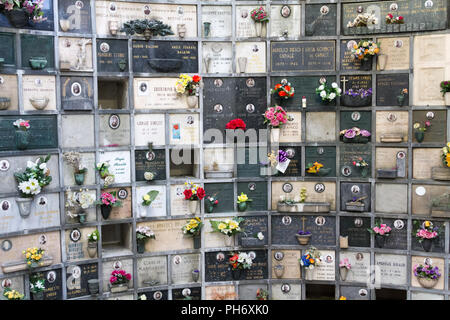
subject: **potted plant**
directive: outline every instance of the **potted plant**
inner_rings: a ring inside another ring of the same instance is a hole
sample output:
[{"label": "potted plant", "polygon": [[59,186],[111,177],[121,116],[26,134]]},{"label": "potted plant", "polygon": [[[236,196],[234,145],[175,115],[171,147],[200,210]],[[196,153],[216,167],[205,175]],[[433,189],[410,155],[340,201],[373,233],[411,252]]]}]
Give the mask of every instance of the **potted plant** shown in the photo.
[{"label": "potted plant", "polygon": [[146,226],[138,226],[136,230],[137,251],[140,255],[141,254],[145,252],[145,244],[148,239],[156,239],[155,233],[148,227]]},{"label": "potted plant", "polygon": [[215,195],[211,196],[207,196],[207,197],[204,203],[205,205],[205,211],[208,213],[212,213],[214,209],[215,206],[218,205],[219,202],[215,196]]},{"label": "potted plant", "polygon": [[290,119],[286,112],[282,107],[277,105],[278,106],[268,108],[264,114],[263,113],[264,119],[264,124],[268,124],[268,127],[270,127],[271,141],[274,142],[279,142],[280,130],[281,126],[283,125]]},{"label": "potted plant", "polygon": [[340,100],[341,105],[349,107],[359,107],[370,106],[372,102],[372,88],[366,89],[362,88],[356,89],[351,89],[345,91],[343,96],[341,96],[341,102]]},{"label": "potted plant", "polygon": [[369,172],[369,165],[362,157],[358,157],[356,161],[355,159],[352,163],[354,166],[360,169],[361,175],[363,177],[367,177],[367,176]]},{"label": "potted plant", "polygon": [[240,193],[242,194],[237,197],[238,211],[239,211],[243,212],[247,210],[248,206],[248,202],[252,202],[252,199],[249,199],[247,195],[242,192]]},{"label": "potted plant", "polygon": [[350,129],[345,129],[341,131],[340,132],[340,139],[345,143],[366,143],[370,141],[371,134],[368,130],[357,128],[359,127],[353,127]]},{"label": "potted plant", "polygon": [[408,90],[407,88],[403,88],[400,93],[397,97],[397,102],[399,107],[403,106],[407,96],[408,96]]},{"label": "potted plant", "polygon": [[360,61],[361,65],[360,69],[366,71],[370,71],[372,68],[372,61],[374,56],[380,53],[379,44],[371,40],[361,40],[351,48],[351,52],[352,56],[356,61]]},{"label": "potted plant", "polygon": [[430,289],[436,286],[437,283],[441,275],[437,266],[433,267],[433,266],[429,264],[421,265],[423,264],[419,264],[414,266],[414,275],[417,279],[419,283],[422,287]]},{"label": "potted plant", "polygon": [[116,193],[115,191],[110,193],[104,191],[101,195],[100,200],[99,200],[95,202],[96,205],[100,205],[101,209],[101,212],[102,216],[105,220],[109,218],[111,211],[113,207],[120,207],[123,203],[115,197]]},{"label": "potted plant", "polygon": [[65,206],[67,211],[67,215],[71,218],[78,218],[79,223],[83,223],[86,222],[87,214],[86,210],[91,207],[94,203],[96,199],[95,195],[87,189],[80,189],[79,192],[73,192],[69,189],[66,193],[66,201]]},{"label": "potted plant", "polygon": [[32,300],[44,300],[45,280],[45,279],[38,275],[30,275],[30,292],[32,295]]},{"label": "potted plant", "polygon": [[146,217],[151,216],[151,212],[152,208],[151,206],[152,202],[156,199],[159,193],[160,192],[156,190],[152,190],[143,195],[141,204],[144,208],[146,210],[142,210],[140,213],[140,217]]},{"label": "potted plant", "polygon": [[325,77],[322,77],[319,81],[320,85],[316,90],[316,95],[317,93],[320,97],[323,103],[328,103],[334,100],[335,98],[340,96],[342,91],[336,82],[332,82],[331,86],[328,86],[327,82]]},{"label": "potted plant", "polygon": [[419,143],[423,142],[425,135],[425,133],[430,126],[431,128],[431,121],[428,120],[423,123],[423,126],[421,122],[418,122],[414,123],[413,127],[415,131],[415,137],[418,143]]},{"label": "potted plant", "polygon": [[203,85],[202,81],[200,76],[196,75],[192,76],[192,77],[186,74],[181,74],[175,83],[175,87],[177,94],[181,95],[185,94],[187,98],[187,103],[190,108],[196,108],[198,104],[198,98],[200,89]]},{"label": "potted plant", "polygon": [[312,235],[310,231],[299,230],[296,235],[297,240],[300,245],[306,245],[309,243],[311,236]]},{"label": "potted plant", "polygon": [[427,252],[431,251],[432,247],[433,240],[437,238],[439,235],[439,227],[434,227],[433,223],[432,222],[427,220],[422,223],[421,225],[418,220],[414,220],[414,225],[416,230],[415,232],[415,236],[418,242],[422,245],[423,249]]},{"label": "potted plant", "polygon": [[99,232],[97,229],[87,235],[88,243],[87,251],[90,258],[95,258],[97,254],[97,244],[100,238]]},{"label": "potted plant", "polygon": [[43,16],[44,14],[42,10],[44,4],[44,0],[37,1],[19,0],[5,0],[0,2],[0,13],[3,13],[8,19],[11,25],[17,28],[21,28],[26,26],[28,24],[29,20],[33,20],[33,22],[37,23],[47,20]]},{"label": "potted plant", "polygon": [[344,258],[344,259],[340,261],[339,266],[339,270],[340,276],[342,281],[346,281],[349,269],[350,271],[351,269],[351,265],[348,258]]},{"label": "potted plant", "polygon": [[262,32],[262,28],[263,24],[269,21],[269,15],[262,6],[261,7],[253,9],[250,13],[250,15],[252,19],[255,23],[256,36],[261,38]]},{"label": "potted plant", "polygon": [[7,286],[4,290],[3,295],[6,299],[11,300],[23,300],[24,298],[24,294],[22,294],[16,290],[12,289],[8,287]]},{"label": "potted plant", "polygon": [[200,249],[201,247],[201,230],[203,226],[203,223],[199,217],[194,217],[196,218],[191,219],[185,223],[182,228],[183,234],[188,235],[193,237],[194,245],[194,249]]},{"label": "potted plant", "polygon": [[440,84],[442,94],[445,99],[445,104],[446,106],[450,106],[450,81],[442,81]]},{"label": "potted plant", "polygon": [[30,269],[32,268],[36,268],[44,265],[42,261],[44,256],[45,251],[41,248],[34,247],[32,248],[28,248],[24,251],[22,252],[24,255],[26,264]]},{"label": "potted plant", "polygon": [[201,201],[205,196],[205,190],[201,187],[189,181],[185,183],[185,189],[183,193],[185,197],[186,198],[184,199],[189,201],[189,210],[191,214],[195,214],[197,211],[199,205],[199,201]]},{"label": "potted plant", "polygon": [[21,150],[25,150],[28,146],[30,142],[30,136],[29,131],[30,127],[29,120],[28,120],[19,119],[12,123],[16,127],[15,136],[15,140],[17,149]]},{"label": "potted plant", "polygon": [[256,299],[259,300],[268,300],[269,294],[267,290],[260,288],[258,289],[257,290],[256,295]]},{"label": "potted plant", "polygon": [[379,221],[375,222],[375,227],[368,229],[367,229],[370,233],[375,235],[375,243],[378,248],[383,248],[384,246],[386,237],[389,236],[392,229],[388,226],[384,224]]},{"label": "potted plant", "polygon": [[173,31],[172,31],[170,26],[166,24],[159,20],[153,19],[147,20],[149,19],[137,19],[135,20],[131,20],[124,23],[122,28],[121,28],[120,32],[124,32],[128,35],[134,35],[135,33],[140,34],[144,36],[145,40],[149,41],[152,36],[158,36],[174,35]]},{"label": "potted plant", "polygon": [[251,269],[252,263],[253,263],[253,259],[247,253],[243,252],[240,252],[236,253],[232,253],[230,258],[229,259],[230,268],[233,280],[241,280],[242,270],[246,270]]},{"label": "potted plant", "polygon": [[271,88],[271,94],[274,98],[276,100],[280,103],[284,100],[287,100],[293,97],[295,91],[294,87],[293,87],[285,79],[281,81],[281,83],[276,84],[272,90]]},{"label": "potted plant", "polygon": [[305,253],[299,260],[301,267],[303,267],[305,271],[305,279],[308,280],[312,280],[313,278],[313,274],[314,268],[318,266],[321,262],[320,255],[322,254],[314,247],[310,247]]},{"label": "potted plant", "polygon": [[131,274],[122,269],[118,269],[120,270],[113,270],[109,281],[110,289],[111,293],[117,293],[127,291],[129,282],[131,279]]},{"label": "potted plant", "polygon": [[194,269],[191,273],[193,282],[197,282],[199,279],[200,273],[198,269]]},{"label": "potted plant", "polygon": [[233,236],[236,234],[244,231],[242,227],[241,229],[240,223],[245,219],[238,217],[236,217],[232,219],[226,219],[222,221],[218,221],[210,220],[210,223],[213,230],[213,232],[219,232],[225,235],[227,240],[226,242],[226,246],[231,246],[233,243]]},{"label": "potted plant", "polygon": [[316,161],[317,162],[312,163],[308,163],[306,167],[306,173],[308,173],[310,175],[324,176],[328,175],[331,171],[331,168],[324,168],[324,165]]},{"label": "potted plant", "polygon": [[63,154],[63,159],[73,168],[74,172],[74,179],[76,184],[79,185],[83,185],[85,180],[85,175],[87,171],[87,168],[81,162],[81,154],[77,152],[67,152]]},{"label": "potted plant", "polygon": [[31,212],[31,206],[34,197],[40,193],[45,186],[49,185],[53,178],[50,175],[50,171],[47,167],[47,163],[50,159],[50,155],[48,155],[44,158],[42,157],[38,158],[36,162],[28,161],[27,164],[27,168],[22,172],[17,172],[13,174],[18,183],[18,187],[20,195],[16,200],[19,210],[20,215],[24,218],[28,217]]}]

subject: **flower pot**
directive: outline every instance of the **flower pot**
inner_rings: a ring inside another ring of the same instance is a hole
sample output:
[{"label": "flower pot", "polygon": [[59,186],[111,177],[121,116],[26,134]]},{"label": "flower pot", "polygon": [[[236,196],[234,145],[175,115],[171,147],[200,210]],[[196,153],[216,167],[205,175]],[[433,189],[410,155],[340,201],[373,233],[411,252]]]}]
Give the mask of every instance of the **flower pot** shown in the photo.
[{"label": "flower pot", "polygon": [[370,106],[372,102],[372,96],[363,97],[359,96],[356,96],[346,95],[345,94],[341,96],[341,102],[340,100],[341,105],[349,107],[359,107]]},{"label": "flower pot", "polygon": [[125,59],[123,59],[118,62],[118,66],[120,71],[123,72],[126,70],[127,62]]},{"label": "flower pot", "polygon": [[196,214],[197,212],[199,201],[197,200],[188,200],[189,202],[189,212],[192,214]]},{"label": "flower pot", "polygon": [[84,223],[86,222],[87,214],[83,209],[82,212],[81,210],[78,214],[77,212],[79,223]]},{"label": "flower pot", "polygon": [[30,142],[30,136],[29,131],[21,130],[16,130],[15,133],[15,140],[17,149],[22,150],[28,149],[27,148]]},{"label": "flower pot", "polygon": [[44,292],[42,291],[35,293],[33,291],[32,296],[32,300],[44,300]]},{"label": "flower pot", "polygon": [[31,211],[31,206],[33,202],[33,198],[16,198],[16,203],[17,203],[20,215],[22,218],[26,218],[30,215]]},{"label": "flower pot", "polygon": [[188,104],[189,108],[196,108],[198,104],[198,97],[195,95],[191,96],[186,96],[187,106]]},{"label": "flower pot", "polygon": [[225,246],[228,247],[234,246],[234,238],[233,234],[232,236],[229,236],[225,235]]},{"label": "flower pot", "polygon": [[387,58],[388,56],[384,54],[381,54],[377,56],[377,62],[379,70],[384,70],[387,62]]},{"label": "flower pot", "polygon": [[247,64],[247,58],[245,57],[239,57],[238,60],[238,64],[240,73],[245,73]]},{"label": "flower pot", "polygon": [[101,206],[101,214],[104,220],[108,219],[112,210],[112,206],[102,205]]},{"label": "flower pot", "polygon": [[68,19],[60,19],[59,21],[60,27],[63,32],[66,32],[70,30],[70,20]]},{"label": "flower pot", "polygon": [[33,57],[29,59],[29,63],[32,69],[38,70],[43,69],[45,68],[48,62],[46,57]]},{"label": "flower pot", "polygon": [[110,34],[115,36],[115,34],[116,36],[119,29],[119,26],[117,21],[110,21],[108,22]]},{"label": "flower pot", "polygon": [[432,247],[433,241],[432,239],[423,239],[423,241],[421,242],[423,249],[427,252],[431,251]]},{"label": "flower pot", "polygon": [[99,293],[99,280],[97,279],[89,279],[88,282],[88,288],[89,292],[91,295],[95,295]]},{"label": "flower pot", "polygon": [[242,271],[241,269],[232,269],[231,271],[232,279],[235,280],[239,280],[241,279]]},{"label": "flower pot", "polygon": [[340,277],[342,281],[346,281],[348,273],[348,269],[345,267],[340,267],[339,271]]},{"label": "flower pot", "polygon": [[285,267],[282,265],[278,265],[274,266],[274,272],[276,277],[278,278],[282,278],[283,274],[284,276]]},{"label": "flower pot", "polygon": [[211,24],[210,22],[205,22],[203,23],[204,37],[209,37],[210,32],[210,28]]},{"label": "flower pot", "polygon": [[342,136],[342,141],[345,143],[368,143],[370,138],[371,137],[367,137],[359,135],[360,136],[356,136],[353,138],[348,138],[344,136]]},{"label": "flower pot", "polygon": [[405,100],[405,95],[401,95],[403,94],[397,96],[397,102],[398,106],[401,106],[399,107],[403,106],[406,99]]},{"label": "flower pot", "polygon": [[5,14],[8,19],[8,20],[12,26],[17,28],[21,28],[27,25],[29,20],[29,15],[23,10],[10,10],[12,11],[7,11]]},{"label": "flower pot", "polygon": [[423,142],[425,135],[425,133],[421,131],[415,131],[415,137],[418,143],[419,143]]},{"label": "flower pot", "polygon": [[433,279],[418,277],[417,279],[419,283],[422,287],[430,289],[436,286],[438,279]]},{"label": "flower pot", "polygon": [[0,97],[0,110],[5,110],[9,108],[11,104],[11,99],[6,97]]},{"label": "flower pot", "polygon": [[277,143],[279,142],[280,132],[280,128],[271,128],[271,142]]},{"label": "flower pot", "polygon": [[115,284],[111,284],[110,282],[110,289],[111,293],[118,293],[123,292],[128,290],[128,283]]},{"label": "flower pot", "polygon": [[208,200],[206,200],[205,203],[205,211],[208,213],[212,213],[214,209],[214,205]]},{"label": "flower pot", "polygon": [[259,22],[255,22],[255,29],[256,35],[257,37],[261,37],[262,31],[262,29],[263,23]]},{"label": "flower pot", "polygon": [[240,202],[242,203],[238,203],[238,211],[243,212],[247,210],[247,206],[248,208],[247,202]]},{"label": "flower pot", "polygon": [[362,167],[360,173],[361,173],[361,177],[365,178],[366,177],[367,177],[369,173],[369,169],[368,166],[364,166],[366,167]]},{"label": "flower pot", "polygon": [[29,100],[32,106],[37,110],[42,110],[46,108],[49,102],[49,98],[45,97],[46,98],[30,98]]},{"label": "flower pot", "polygon": [[146,41],[149,41],[152,35],[152,33],[150,29],[145,29],[143,35]]},{"label": "flower pot", "polygon": [[297,240],[300,245],[307,245],[309,243],[311,236],[311,234],[306,235],[302,235],[296,234],[296,236]]},{"label": "flower pot", "polygon": [[194,235],[193,238],[194,249],[200,249],[201,247],[201,235]]},{"label": "flower pot", "polygon": [[137,240],[137,251],[139,254],[143,254],[145,251],[145,240]]},{"label": "flower pot", "polygon": [[314,173],[308,173],[308,175],[319,176],[326,176],[331,172],[331,168],[320,168],[318,172]]},{"label": "flower pot", "polygon": [[199,277],[200,273],[198,272],[191,271],[193,272],[191,273],[193,282],[197,282],[199,279]]},{"label": "flower pot", "polygon": [[313,280],[314,270],[314,269],[305,268],[304,271],[305,269],[305,280],[309,281]]},{"label": "flower pot", "polygon": [[445,100],[445,104],[446,106],[450,106],[450,92],[446,92],[444,95]]},{"label": "flower pot", "polygon": [[212,59],[209,57],[205,57],[207,58],[203,58],[203,60],[205,67],[205,72],[208,73],[209,73],[210,66],[211,62]]},{"label": "flower pot", "polygon": [[373,56],[369,56],[366,58],[361,60],[361,63],[360,70],[365,71],[370,71],[372,70],[372,66]]},{"label": "flower pot", "polygon": [[85,177],[85,173],[74,173],[74,179],[76,184],[79,185],[83,185],[84,183]]},{"label": "flower pot", "polygon": [[95,258],[97,254],[97,242],[88,242],[88,246],[87,248],[88,254],[90,258]]},{"label": "flower pot", "polygon": [[385,243],[385,236],[383,236],[376,234],[375,237],[375,243],[378,249],[379,248],[383,248]]}]

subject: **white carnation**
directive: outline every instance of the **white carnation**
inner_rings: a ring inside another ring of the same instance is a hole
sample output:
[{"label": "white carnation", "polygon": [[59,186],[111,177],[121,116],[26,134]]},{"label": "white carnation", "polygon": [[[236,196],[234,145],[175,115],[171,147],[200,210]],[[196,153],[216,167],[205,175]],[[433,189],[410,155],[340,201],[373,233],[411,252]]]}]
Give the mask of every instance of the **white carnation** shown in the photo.
[{"label": "white carnation", "polygon": [[35,163],[31,161],[27,161],[27,167],[30,168],[35,168],[36,166],[36,164]]},{"label": "white carnation", "polygon": [[39,165],[39,169],[44,170],[46,171],[47,167],[47,166],[45,162]]},{"label": "white carnation", "polygon": [[320,85],[318,89],[320,90],[324,90],[324,85],[321,85],[321,87]]},{"label": "white carnation", "polygon": [[257,234],[257,238],[262,241],[264,238],[264,236],[262,232],[260,232]]},{"label": "white carnation", "polygon": [[335,98],[336,96],[336,95],[333,91],[331,94],[330,92],[329,99],[331,100]]},{"label": "white carnation", "polygon": [[337,88],[338,87],[337,83],[333,82],[331,86],[333,87],[331,88]]},{"label": "white carnation", "polygon": [[337,92],[340,93],[342,92],[341,88],[337,88]]},{"label": "white carnation", "polygon": [[321,97],[324,98],[328,95],[327,94],[326,91],[321,91],[320,94]]}]

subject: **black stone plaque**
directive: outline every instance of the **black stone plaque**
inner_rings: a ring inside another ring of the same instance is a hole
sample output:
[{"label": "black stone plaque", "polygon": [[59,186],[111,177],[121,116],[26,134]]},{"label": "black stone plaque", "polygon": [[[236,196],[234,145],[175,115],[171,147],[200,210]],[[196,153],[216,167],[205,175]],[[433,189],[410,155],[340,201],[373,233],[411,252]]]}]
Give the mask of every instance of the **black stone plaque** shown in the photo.
[{"label": "black stone plaque", "polygon": [[[173,289],[172,292],[172,300],[201,300],[201,287],[186,287],[188,288]],[[186,296],[188,296],[191,298],[186,298]]]},{"label": "black stone plaque", "polygon": [[[244,230],[244,232],[238,234],[238,242],[240,246],[245,247],[258,247],[263,246],[268,244],[268,218],[264,216],[245,216],[244,220],[241,224]],[[262,233],[264,237],[263,241],[257,238],[258,233]]]},{"label": "black stone plaque", "polygon": [[[336,147],[306,147],[305,150],[306,155],[305,156],[305,163],[307,167],[309,163],[312,164],[317,161],[325,166],[320,169],[326,169],[331,168],[331,171],[325,177],[336,177]],[[316,174],[306,173],[307,176],[319,176]]]},{"label": "black stone plaque", "polygon": [[337,6],[334,4],[317,4],[313,5],[306,5],[305,26],[305,30],[306,36],[329,36],[336,35],[336,26]]},{"label": "black stone plaque", "polygon": [[3,61],[4,66],[10,65],[13,66],[16,64],[15,57],[15,43],[14,34],[6,33],[0,33],[0,58],[4,58],[4,63]]},{"label": "black stone plaque", "polygon": [[302,219],[306,218],[306,230],[311,232],[311,237],[310,244],[314,246],[336,246],[336,218],[331,216],[326,215],[322,216],[318,215],[313,216],[304,216],[300,218]]},{"label": "black stone plaque", "polygon": [[153,172],[155,175],[154,180],[165,180],[166,178],[165,149],[153,149],[151,153],[147,150],[139,150],[135,151],[135,159],[136,181],[146,181],[144,177],[144,172]]},{"label": "black stone plaque", "polygon": [[209,183],[205,185],[205,191],[207,196],[212,196],[216,198],[219,202],[214,208],[213,213],[234,212],[234,202],[235,204],[234,194],[233,183]]},{"label": "black stone plaque", "polygon": [[335,71],[335,47],[336,45],[334,40],[325,40],[321,41],[299,41],[271,42],[271,63],[270,72],[291,72],[314,71]]},{"label": "black stone plaque", "polygon": [[[413,111],[413,124],[419,122],[423,128],[425,121],[431,121],[431,127],[428,127],[426,131],[425,131],[423,143],[433,142],[440,143],[447,143],[447,110],[423,110],[419,111]],[[417,140],[414,134],[414,142],[417,143]]]},{"label": "black stone plaque", "polygon": [[342,40],[340,44],[340,56],[341,70],[360,70],[361,66],[361,60],[353,58],[352,56],[351,49],[353,45],[358,43],[360,39],[354,39],[350,40]]},{"label": "black stone plaque", "polygon": [[139,297],[141,295],[145,295],[148,301],[149,300],[168,300],[168,290],[155,290],[151,291],[146,291],[139,293]]},{"label": "black stone plaque", "polygon": [[63,110],[93,110],[93,79],[90,77],[61,77],[61,102]]},{"label": "black stone plaque", "polygon": [[91,19],[90,2],[85,0],[78,1],[72,0],[59,0],[58,5],[59,16],[60,28],[59,26],[60,31],[64,31],[61,28],[61,20],[68,20],[70,23],[70,29],[63,32],[76,33],[91,33],[92,28],[91,25]]},{"label": "black stone plaque", "polygon": [[[433,239],[432,244],[431,252],[434,252],[441,253],[445,252],[445,239],[446,235],[445,230],[445,225],[443,222],[433,221],[432,222],[435,227],[439,227],[439,235],[437,238]],[[416,228],[415,227],[413,223],[412,228],[412,244],[411,249],[417,251],[425,251],[422,246],[423,245],[419,242],[415,236],[416,232]],[[420,224],[421,224],[425,221],[421,220],[420,220]]]},{"label": "black stone plaque", "polygon": [[369,183],[361,183],[345,182],[341,182],[341,211],[350,211],[348,206],[353,206],[348,202],[353,202],[360,198],[365,197],[361,202],[365,205],[359,210],[350,210],[353,211],[362,212],[366,212],[370,211],[371,197],[371,189]]},{"label": "black stone plaque", "polygon": [[33,273],[32,276],[37,276],[45,279],[44,300],[62,300],[62,295],[63,297],[62,290],[63,292],[62,285],[62,273],[61,269],[57,269],[53,270],[49,270],[49,271]]},{"label": "black stone plaque", "polygon": [[[58,148],[57,121],[56,116],[50,115],[48,116],[33,116],[21,117],[25,120],[29,120],[30,127],[29,131],[30,139],[30,143],[27,149],[39,149]],[[16,116],[3,116],[0,120],[0,151],[12,150],[16,150],[15,137],[15,128],[12,123],[20,118]]]},{"label": "black stone plaque", "polygon": [[371,226],[370,218],[354,217],[340,217],[340,236],[348,236],[348,245],[355,247],[370,247],[370,234],[368,230]]},{"label": "black stone plaque", "polygon": [[357,90],[361,88],[366,89],[372,88],[372,76],[370,75],[348,75],[344,76],[341,76],[341,85],[340,87],[342,88],[343,92],[348,90],[350,89]]},{"label": "black stone plaque", "polygon": [[391,231],[388,237],[386,237],[385,243],[383,248],[390,249],[394,249],[407,250],[407,220],[397,219],[386,219],[382,218],[381,223],[384,223],[391,227]]},{"label": "black stone plaque", "polygon": [[232,96],[235,100],[235,113],[237,118],[241,118],[246,124],[247,128],[261,129],[267,127],[263,123],[264,119],[261,115],[266,111],[266,97],[267,93],[266,84],[266,78],[262,77],[256,77],[254,78],[235,78],[236,90]]},{"label": "black stone plaque", "polygon": [[267,210],[267,182],[239,182],[237,186],[237,193],[239,196],[242,192],[247,195],[249,199],[252,199],[252,201],[248,203],[248,207],[247,211],[263,211]]},{"label": "black stone plaque", "polygon": [[99,72],[128,72],[129,68],[128,63],[128,44],[127,40],[97,39],[97,68]]},{"label": "black stone plaque", "polygon": [[[340,176],[349,177],[371,177],[371,146],[368,144],[353,144],[345,143],[340,146],[340,160],[339,164]],[[358,167],[352,164],[354,161],[358,161],[360,157],[369,164],[367,167]]]},{"label": "black stone plaque", "polygon": [[[69,299],[89,295],[88,280],[93,279],[98,279],[98,267],[96,263],[91,264],[87,264],[76,266],[75,265],[72,273],[69,273],[69,270],[73,267],[69,266],[67,269],[66,279],[67,289],[67,298]],[[81,270],[81,274],[77,273]],[[79,268],[79,270],[76,269]]]},{"label": "black stone plaque", "polygon": [[358,127],[358,128],[367,130],[371,132],[372,130],[371,124],[372,120],[372,115],[370,111],[341,111],[340,116],[340,130],[349,129],[353,127]]},{"label": "black stone plaque", "polygon": [[39,57],[44,57],[48,60],[45,69],[49,69],[54,68],[54,38],[51,36],[34,35],[26,34],[21,34],[21,46],[22,68],[31,68],[29,59]]},{"label": "black stone plaque", "polygon": [[344,286],[340,286],[340,294],[341,296],[345,296],[348,300],[370,300],[370,290],[364,287]]},{"label": "black stone plaque", "polygon": [[133,72],[170,73],[194,73],[198,72],[198,46],[197,42],[176,41],[137,41],[133,41]]},{"label": "black stone plaque", "polygon": [[240,147],[236,148],[237,156],[237,173],[238,177],[250,177],[261,176],[261,171],[262,165],[266,165],[268,162],[267,153],[268,155],[267,149],[261,146],[257,148],[248,148]]},{"label": "black stone plaque", "polygon": [[280,149],[281,150],[285,151],[288,155],[287,156],[290,161],[288,166],[285,172],[283,173],[279,172],[275,175],[278,176],[300,176],[302,175],[301,168],[301,147],[287,147],[281,146]]},{"label": "black stone plaque", "polygon": [[[376,96],[376,104],[379,106],[395,106],[399,105],[397,100],[397,96],[399,96],[404,88],[409,89],[409,74],[405,73],[404,74],[400,73],[401,74],[378,74],[376,78],[377,93]],[[404,105],[408,105],[408,97],[406,95]]]},{"label": "black stone plaque", "polygon": [[[37,23],[33,22],[30,18],[27,25],[22,29],[31,29],[48,31],[52,31],[54,26],[53,0],[47,0],[43,1],[43,5],[42,9],[43,13],[43,17],[47,19],[43,22]],[[4,14],[0,14],[0,27],[3,27],[16,28],[10,24],[8,19]]]}]

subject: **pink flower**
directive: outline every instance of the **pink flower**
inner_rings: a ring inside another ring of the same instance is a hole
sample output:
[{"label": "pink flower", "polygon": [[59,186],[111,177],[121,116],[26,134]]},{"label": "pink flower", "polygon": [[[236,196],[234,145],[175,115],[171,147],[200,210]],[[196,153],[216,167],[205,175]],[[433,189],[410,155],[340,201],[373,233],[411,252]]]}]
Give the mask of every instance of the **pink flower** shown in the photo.
[{"label": "pink flower", "polygon": [[275,119],[271,121],[271,126],[275,127],[279,126],[279,121]]},{"label": "pink flower", "polygon": [[14,4],[12,3],[6,2],[4,5],[6,10],[9,11],[11,11],[13,8]]},{"label": "pink flower", "polygon": [[115,283],[117,281],[117,277],[113,276],[110,278],[110,283]]},{"label": "pink flower", "polygon": [[273,120],[274,118],[274,113],[269,110],[270,111],[266,111],[266,115],[265,115],[268,120]]},{"label": "pink flower", "polygon": [[284,118],[283,114],[279,113],[277,113],[276,118],[278,121],[282,121],[282,123]]},{"label": "pink flower", "polygon": [[385,233],[384,229],[380,229],[379,232],[380,235],[384,235]]},{"label": "pink flower", "polygon": [[431,126],[431,122],[430,121],[426,121],[425,124],[426,127],[430,127]]},{"label": "pink flower", "polygon": [[275,108],[274,107],[270,107],[268,110],[271,112],[275,112]]},{"label": "pink flower", "polygon": [[126,280],[131,280],[131,274],[128,273],[124,276],[128,279]]}]

